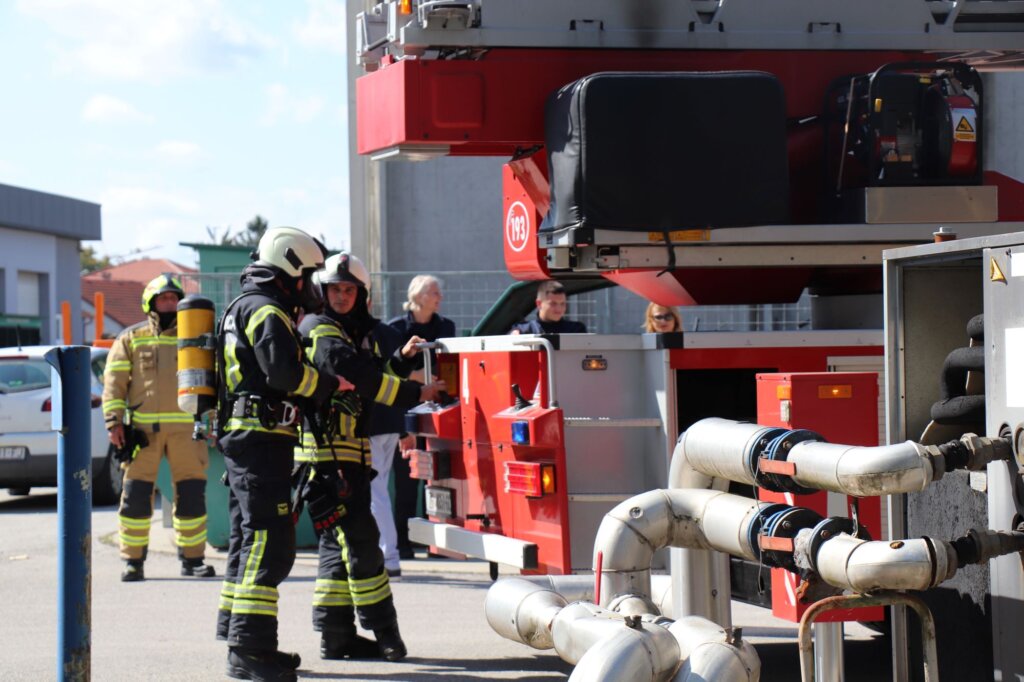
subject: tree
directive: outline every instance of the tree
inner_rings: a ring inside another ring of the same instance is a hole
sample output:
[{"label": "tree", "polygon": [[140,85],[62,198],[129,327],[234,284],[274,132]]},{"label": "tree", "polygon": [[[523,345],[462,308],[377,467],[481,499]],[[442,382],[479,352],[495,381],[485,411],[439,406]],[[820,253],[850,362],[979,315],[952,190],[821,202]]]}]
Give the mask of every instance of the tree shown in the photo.
[{"label": "tree", "polygon": [[233,245],[233,238],[230,233],[230,227],[223,229],[223,232],[219,232],[219,228],[207,226],[206,231],[209,238],[209,243],[220,245]]},{"label": "tree", "polygon": [[111,266],[111,260],[109,256],[100,256],[94,247],[90,246],[80,247],[80,265],[82,274],[94,272]]},{"label": "tree", "polygon": [[224,246],[240,246],[255,248],[268,227],[267,221],[258,214],[248,222],[245,229],[233,234],[230,226],[223,229],[211,226],[206,227],[209,243]]},{"label": "tree", "polygon": [[245,231],[240,232],[234,236],[233,243],[240,246],[245,246],[255,248],[268,227],[267,221],[261,216],[257,214],[254,218],[249,221],[246,226]]}]

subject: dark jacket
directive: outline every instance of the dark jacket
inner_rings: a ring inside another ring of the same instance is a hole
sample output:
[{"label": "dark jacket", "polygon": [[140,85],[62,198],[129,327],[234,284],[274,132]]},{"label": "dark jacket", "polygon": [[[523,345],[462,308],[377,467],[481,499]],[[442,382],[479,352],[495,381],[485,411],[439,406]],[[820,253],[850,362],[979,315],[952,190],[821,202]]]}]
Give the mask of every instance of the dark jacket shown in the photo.
[{"label": "dark jacket", "polygon": [[[400,348],[413,336],[418,336],[427,341],[434,341],[440,338],[450,338],[456,335],[455,325],[453,321],[436,313],[426,324],[416,322],[411,312],[407,312],[388,321],[387,325],[397,332],[396,339]],[[381,408],[376,411],[371,431],[374,435],[388,433],[405,433],[404,416],[405,410],[393,408]],[[423,354],[417,354],[410,362],[413,370],[423,369]],[[437,366],[434,362],[435,374]]]},{"label": "dark jacket", "polygon": [[585,325],[581,322],[563,318],[557,322],[546,322],[539,319],[535,319],[513,325],[512,330],[517,330],[523,334],[552,334],[575,333],[587,333]]},{"label": "dark jacket", "polygon": [[[229,403],[239,394],[246,393],[272,401],[284,400],[294,396],[311,399],[318,404],[329,398],[338,384],[332,380],[321,381],[320,373],[305,361],[301,340],[283,301],[284,296],[273,283],[256,281],[249,273],[250,266],[242,276],[242,295],[228,307],[221,321],[223,343],[218,346],[218,358],[224,399]],[[272,433],[294,438],[298,434],[295,427],[277,427],[271,431],[264,429],[255,418],[226,418],[223,427],[228,437],[234,432]]]},{"label": "dark jacket", "polygon": [[304,317],[300,327],[301,334],[311,342],[306,351],[313,364],[322,372],[343,376],[354,384],[361,403],[360,415],[339,414],[333,454],[329,448],[318,449],[310,434],[303,434],[302,450],[296,452],[296,460],[330,461],[335,457],[343,461],[368,462],[369,446],[365,439],[372,434],[369,426],[373,413],[388,406],[395,406],[403,411],[419,403],[420,386],[418,382],[403,380],[411,372],[410,363],[401,356],[400,346],[395,347],[390,354],[385,354],[377,335],[379,323],[359,344],[351,338],[337,317],[330,313]]},{"label": "dark jacket", "polygon": [[[436,313],[431,318],[427,323],[419,323],[415,321],[412,312],[407,312],[390,320],[386,323],[399,333],[401,346],[413,336],[418,336],[429,342],[442,338],[448,338],[456,336],[456,329],[453,321]],[[422,355],[418,355],[413,359],[414,369],[421,369],[423,365]]]}]

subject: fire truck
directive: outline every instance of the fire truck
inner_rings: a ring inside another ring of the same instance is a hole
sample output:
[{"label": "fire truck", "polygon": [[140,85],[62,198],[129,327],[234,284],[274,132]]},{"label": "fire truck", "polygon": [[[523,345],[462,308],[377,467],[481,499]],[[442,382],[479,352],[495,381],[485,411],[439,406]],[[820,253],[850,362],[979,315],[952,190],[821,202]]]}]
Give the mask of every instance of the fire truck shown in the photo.
[{"label": "fire truck", "polygon": [[[593,570],[594,536],[607,511],[635,494],[665,486],[677,437],[693,423],[710,416],[756,421],[758,374],[875,371],[885,394],[883,252],[917,244],[1018,232],[1024,229],[1024,188],[1005,148],[1022,140],[1006,72],[1024,68],[1024,8],[1017,2],[754,0],[469,0],[389,0],[370,4],[356,17],[357,57],[367,72],[356,82],[358,151],[376,160],[419,160],[442,156],[504,156],[501,221],[507,270],[519,280],[559,279],[572,288],[603,279],[663,306],[787,303],[811,293],[812,328],[791,332],[507,336],[503,328],[435,344],[435,371],[451,387],[451,403],[421,406],[407,416],[407,430],[421,437],[412,470],[425,481],[428,519],[411,525],[410,536],[439,550],[505,564],[529,573],[566,574]],[[768,592],[744,561],[732,559],[731,583],[736,593],[763,603]],[[885,442],[885,414],[880,409],[876,441]],[[888,526],[907,531],[890,505]]]}]

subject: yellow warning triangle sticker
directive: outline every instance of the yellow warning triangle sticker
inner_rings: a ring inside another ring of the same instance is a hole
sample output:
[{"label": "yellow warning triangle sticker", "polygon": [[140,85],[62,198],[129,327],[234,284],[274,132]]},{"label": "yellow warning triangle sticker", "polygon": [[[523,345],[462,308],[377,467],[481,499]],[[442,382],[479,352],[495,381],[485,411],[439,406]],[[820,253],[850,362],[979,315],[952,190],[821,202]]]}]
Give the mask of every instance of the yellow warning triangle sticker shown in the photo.
[{"label": "yellow warning triangle sticker", "polygon": [[994,257],[990,261],[990,280],[994,282],[1006,282],[1006,278]]},{"label": "yellow warning triangle sticker", "polygon": [[975,132],[973,127],[970,123],[965,116],[961,116],[960,120],[956,127],[956,132]]}]

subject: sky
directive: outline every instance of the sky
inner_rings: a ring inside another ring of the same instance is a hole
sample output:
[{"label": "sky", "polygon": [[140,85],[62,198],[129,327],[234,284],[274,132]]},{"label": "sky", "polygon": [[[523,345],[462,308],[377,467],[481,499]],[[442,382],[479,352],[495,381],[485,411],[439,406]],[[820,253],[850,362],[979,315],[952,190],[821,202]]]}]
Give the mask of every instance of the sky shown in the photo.
[{"label": "sky", "polygon": [[4,0],[0,8],[0,183],[101,203],[103,240],[83,243],[113,258],[155,257],[195,266],[195,252],[178,242],[209,241],[207,228],[240,230],[258,213],[272,225],[293,225],[325,238],[330,248],[349,245],[345,73],[344,0]]}]

